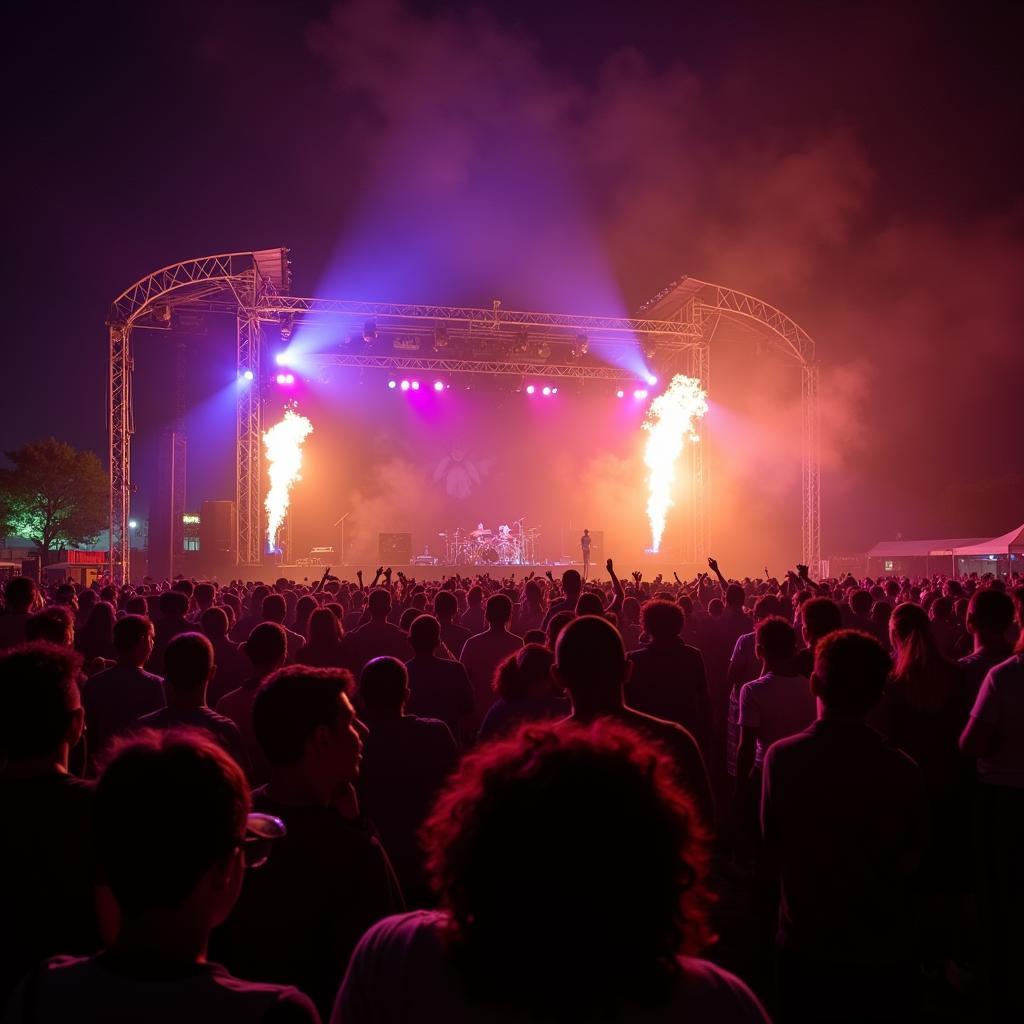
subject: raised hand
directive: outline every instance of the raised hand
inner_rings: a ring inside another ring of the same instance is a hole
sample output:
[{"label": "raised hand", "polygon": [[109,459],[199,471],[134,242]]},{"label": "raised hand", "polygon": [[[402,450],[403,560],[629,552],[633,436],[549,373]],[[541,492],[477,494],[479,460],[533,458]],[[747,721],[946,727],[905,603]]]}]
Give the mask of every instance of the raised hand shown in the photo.
[{"label": "raised hand", "polygon": [[380,566],[376,569],[376,573],[378,577],[384,573],[384,566]]},{"label": "raised hand", "polygon": [[606,570],[610,575],[614,574],[613,561],[610,557],[606,561]]},{"label": "raised hand", "polygon": [[554,584],[554,579],[552,571],[550,569],[545,572],[545,576]]},{"label": "raised hand", "polygon": [[718,563],[716,559],[709,557],[708,560],[708,565],[711,570],[717,574],[719,570]]}]

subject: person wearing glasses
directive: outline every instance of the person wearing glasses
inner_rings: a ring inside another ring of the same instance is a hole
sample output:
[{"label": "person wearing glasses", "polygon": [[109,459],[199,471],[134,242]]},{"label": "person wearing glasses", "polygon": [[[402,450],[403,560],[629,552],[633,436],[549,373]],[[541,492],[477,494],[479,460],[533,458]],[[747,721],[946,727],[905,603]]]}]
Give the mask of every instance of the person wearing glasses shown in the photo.
[{"label": "person wearing glasses", "polygon": [[105,950],[90,957],[58,956],[37,967],[18,987],[3,1019],[14,1022],[91,1022],[125,1020],[205,1022],[219,1020],[270,1024],[318,1022],[319,1017],[311,1001],[294,987],[242,981],[206,958],[210,932],[228,917],[241,892],[247,864],[265,861],[269,843],[284,832],[282,824],[266,815],[251,815],[249,792],[243,771],[208,735],[198,730],[174,729],[165,731],[146,730],[117,743],[96,787],[93,818],[100,901],[109,941]]}]

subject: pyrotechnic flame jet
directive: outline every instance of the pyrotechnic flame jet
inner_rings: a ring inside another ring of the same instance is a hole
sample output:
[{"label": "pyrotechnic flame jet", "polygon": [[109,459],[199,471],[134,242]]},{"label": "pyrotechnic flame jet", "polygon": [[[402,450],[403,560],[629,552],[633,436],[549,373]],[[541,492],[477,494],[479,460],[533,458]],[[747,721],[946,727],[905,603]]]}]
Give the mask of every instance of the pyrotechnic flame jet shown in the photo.
[{"label": "pyrotechnic flame jet", "polygon": [[650,553],[658,553],[664,531],[668,509],[674,504],[671,494],[675,476],[677,462],[687,438],[694,443],[700,442],[694,424],[708,412],[707,397],[698,380],[684,375],[676,375],[664,392],[652,401],[642,426],[648,433],[644,458],[648,473],[649,494],[647,508],[652,540]]},{"label": "pyrotechnic flame jet", "polygon": [[263,434],[263,442],[268,463],[269,487],[266,499],[268,551],[276,551],[278,534],[288,510],[290,491],[294,483],[301,478],[302,445],[313,429],[311,422],[289,407],[282,419]]}]

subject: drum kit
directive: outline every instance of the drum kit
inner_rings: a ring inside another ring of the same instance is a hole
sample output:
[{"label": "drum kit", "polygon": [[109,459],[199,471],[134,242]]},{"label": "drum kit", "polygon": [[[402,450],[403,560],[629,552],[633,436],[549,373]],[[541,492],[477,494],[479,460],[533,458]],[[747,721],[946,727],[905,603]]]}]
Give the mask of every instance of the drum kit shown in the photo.
[{"label": "drum kit", "polygon": [[481,523],[472,532],[459,529],[438,535],[445,542],[447,565],[521,565],[533,563],[536,538],[539,532],[536,528],[525,529],[523,525],[524,519],[520,519],[512,524],[501,524],[496,532],[488,529]]}]

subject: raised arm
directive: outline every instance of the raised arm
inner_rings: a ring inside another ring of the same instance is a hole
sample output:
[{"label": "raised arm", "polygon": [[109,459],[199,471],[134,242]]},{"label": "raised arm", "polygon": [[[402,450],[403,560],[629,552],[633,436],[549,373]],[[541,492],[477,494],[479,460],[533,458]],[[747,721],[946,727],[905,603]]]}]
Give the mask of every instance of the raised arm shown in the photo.
[{"label": "raised arm", "polygon": [[606,612],[617,613],[621,608],[625,598],[625,592],[621,582],[616,575],[613,566],[613,561],[610,557],[606,562],[606,568],[609,573],[615,595],[613,600]]}]

